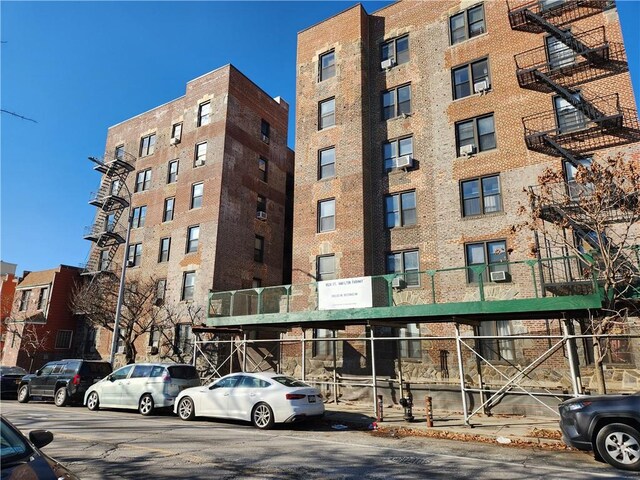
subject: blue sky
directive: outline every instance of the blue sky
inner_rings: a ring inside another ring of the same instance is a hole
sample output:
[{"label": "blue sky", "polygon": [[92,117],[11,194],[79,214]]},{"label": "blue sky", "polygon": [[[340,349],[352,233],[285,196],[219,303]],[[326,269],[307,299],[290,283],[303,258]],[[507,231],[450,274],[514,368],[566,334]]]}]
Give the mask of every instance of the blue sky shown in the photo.
[{"label": "blue sky", "polygon": [[[82,238],[85,226],[92,224],[95,210],[86,203],[99,184],[99,174],[93,171],[87,156],[102,156],[108,127],[182,95],[187,81],[230,62],[272,96],[282,96],[295,109],[295,60],[297,32],[349,7],[352,2],[13,2],[2,1],[0,5],[1,25],[1,108],[38,121],[32,122],[1,113],[0,201],[0,259],[18,264],[18,272],[53,268],[60,264],[77,265],[86,262],[90,243]],[[640,1],[618,1],[636,97],[640,99],[640,31],[634,23],[640,16]],[[391,3],[387,1],[361,2],[369,13]],[[294,119],[291,115],[289,144],[293,147]]]}]

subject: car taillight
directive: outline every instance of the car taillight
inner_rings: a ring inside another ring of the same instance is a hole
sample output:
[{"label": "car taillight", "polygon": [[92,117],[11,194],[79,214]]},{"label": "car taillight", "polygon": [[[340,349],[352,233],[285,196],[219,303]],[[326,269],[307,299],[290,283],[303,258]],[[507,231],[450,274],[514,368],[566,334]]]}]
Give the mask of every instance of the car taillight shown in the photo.
[{"label": "car taillight", "polygon": [[165,371],[163,374],[162,379],[162,381],[167,383],[171,382],[171,377],[169,373],[170,372]]},{"label": "car taillight", "polygon": [[75,385],[79,385],[81,380],[81,376],[78,374],[77,374],[73,377],[72,382],[72,384]]},{"label": "car taillight", "polygon": [[301,394],[297,394],[287,393],[286,395],[286,399],[289,400],[297,400],[301,399],[306,398],[307,395]]}]

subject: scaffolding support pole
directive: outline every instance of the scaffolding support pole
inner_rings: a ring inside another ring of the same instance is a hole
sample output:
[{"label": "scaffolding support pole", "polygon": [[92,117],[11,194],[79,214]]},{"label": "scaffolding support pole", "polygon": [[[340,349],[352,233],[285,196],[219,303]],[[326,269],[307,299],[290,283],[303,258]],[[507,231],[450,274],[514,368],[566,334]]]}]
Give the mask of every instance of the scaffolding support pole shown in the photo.
[{"label": "scaffolding support pole", "polygon": [[306,332],[303,328],[302,330],[301,345],[302,352],[301,353],[302,363],[301,374],[303,383],[305,381],[305,377],[306,353],[305,355],[306,347],[305,342]]},{"label": "scaffolding support pole", "polygon": [[570,319],[563,319],[562,324],[564,340],[563,341],[567,348],[567,354],[570,371],[574,398],[582,394],[581,387],[581,382],[580,375],[577,364],[577,355],[575,342],[575,338],[573,338],[573,330],[572,325],[569,325]]},{"label": "scaffolding support pole", "polygon": [[377,395],[378,395],[376,371],[375,343],[374,332],[374,327],[370,325],[371,350],[371,359],[372,373],[373,395],[373,411],[375,416],[377,410]]},{"label": "scaffolding support pole", "polygon": [[[338,404],[338,400],[337,377],[337,360],[336,341],[332,339],[333,362],[333,390],[334,404]],[[336,336],[336,331],[332,329],[332,337],[335,338]]]},{"label": "scaffolding support pole", "polygon": [[470,426],[469,421],[468,409],[466,396],[466,392],[464,378],[464,371],[462,353],[461,347],[460,328],[458,323],[454,323],[455,327],[456,348],[458,359],[459,372],[460,382],[464,419],[465,425]]},{"label": "scaffolding support pole", "polygon": [[247,371],[246,367],[247,361],[247,336],[246,332],[243,332],[243,362],[242,371],[245,372]]},{"label": "scaffolding support pole", "polygon": [[[482,371],[482,361],[478,355],[474,355],[476,359],[476,365],[478,374],[478,378],[480,393],[480,402],[484,405],[483,410],[484,415],[491,415],[490,408],[486,403],[486,397],[484,389],[484,385]],[[474,327],[474,336],[480,336],[479,327]]]}]

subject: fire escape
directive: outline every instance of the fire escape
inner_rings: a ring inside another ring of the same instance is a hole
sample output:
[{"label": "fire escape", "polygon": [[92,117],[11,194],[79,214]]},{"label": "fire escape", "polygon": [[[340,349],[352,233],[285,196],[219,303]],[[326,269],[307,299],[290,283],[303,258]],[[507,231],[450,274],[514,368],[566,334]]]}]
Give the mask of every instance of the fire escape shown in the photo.
[{"label": "fire escape", "polygon": [[[600,13],[615,6],[611,0],[528,0],[517,5],[508,4],[510,25],[513,30],[545,35],[542,46],[514,55],[519,87],[553,95],[553,110],[527,116],[522,119],[525,132],[525,141],[528,149],[563,159],[574,168],[578,168],[594,151],[640,141],[640,128],[636,111],[621,105],[618,93],[608,93],[604,95],[592,95],[584,84],[629,71],[623,44],[608,40],[604,26],[581,32],[573,23]],[[553,205],[554,195],[548,205],[536,206],[546,221],[558,221],[559,216],[579,241],[593,248],[598,248],[598,239],[593,232],[583,231],[558,204]],[[563,272],[547,270],[544,274],[545,282],[550,286],[575,284],[576,279],[583,278],[580,265],[567,265]],[[558,185],[558,202],[567,198],[577,201],[580,196],[589,195],[587,191],[575,191],[576,186],[568,179],[567,183]],[[543,247],[549,257],[554,256],[545,238]],[[610,223],[616,223],[616,214],[612,211]]]},{"label": "fire escape", "polygon": [[105,155],[104,161],[93,157],[88,158],[95,163],[94,169],[103,175],[99,190],[91,196],[89,203],[98,209],[94,224],[86,228],[84,238],[95,243],[95,247],[91,251],[86,270],[89,274],[112,271],[111,264],[119,246],[125,242],[125,232],[118,221],[130,204],[130,200],[125,183],[129,173],[134,170],[135,157],[118,148],[112,153]]}]

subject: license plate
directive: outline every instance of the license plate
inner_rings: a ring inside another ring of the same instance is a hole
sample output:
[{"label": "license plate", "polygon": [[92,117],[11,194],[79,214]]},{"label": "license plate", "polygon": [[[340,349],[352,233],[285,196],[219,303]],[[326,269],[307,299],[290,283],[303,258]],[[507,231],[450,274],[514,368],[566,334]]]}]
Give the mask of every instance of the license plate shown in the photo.
[{"label": "license plate", "polygon": [[315,403],[316,401],[316,396],[314,395],[309,395],[308,398],[309,403]]}]

